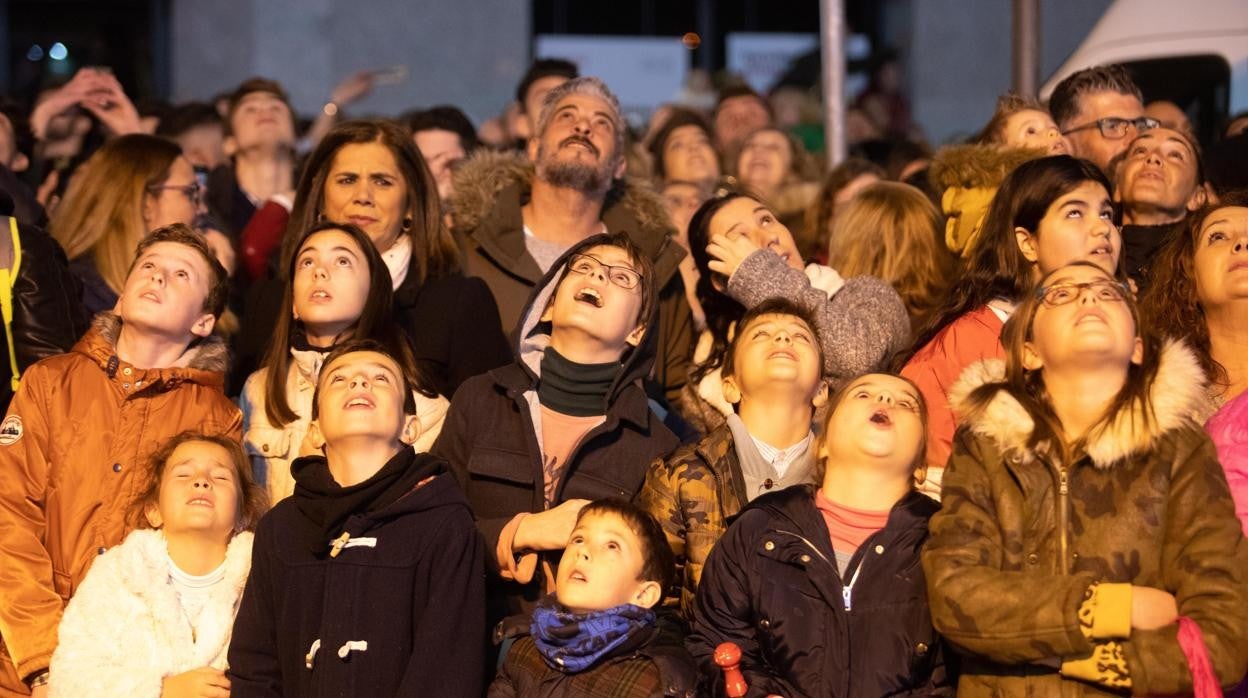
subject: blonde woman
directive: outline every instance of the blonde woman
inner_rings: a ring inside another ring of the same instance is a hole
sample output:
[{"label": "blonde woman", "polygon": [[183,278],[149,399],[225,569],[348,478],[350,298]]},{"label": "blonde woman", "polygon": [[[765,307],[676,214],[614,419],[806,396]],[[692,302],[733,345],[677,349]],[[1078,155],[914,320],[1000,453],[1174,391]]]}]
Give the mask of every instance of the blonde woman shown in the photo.
[{"label": "blonde woman", "polygon": [[152,136],[137,134],[119,137],[105,144],[83,164],[68,187],[65,197],[55,211],[49,225],[50,232],[65,250],[72,273],[82,282],[84,306],[92,314],[114,307],[130,266],[136,245],[149,231],[175,223],[191,224],[198,211],[201,192],[192,167],[175,143]]},{"label": "blonde woman", "polygon": [[941,218],[936,208],[919,189],[905,184],[890,182],[877,182],[862,190],[840,210],[833,226],[828,248],[828,264],[847,278],[866,274],[885,280],[897,290],[905,305],[913,327],[918,327],[943,300],[945,286],[952,276],[955,266],[954,259],[940,240]]}]

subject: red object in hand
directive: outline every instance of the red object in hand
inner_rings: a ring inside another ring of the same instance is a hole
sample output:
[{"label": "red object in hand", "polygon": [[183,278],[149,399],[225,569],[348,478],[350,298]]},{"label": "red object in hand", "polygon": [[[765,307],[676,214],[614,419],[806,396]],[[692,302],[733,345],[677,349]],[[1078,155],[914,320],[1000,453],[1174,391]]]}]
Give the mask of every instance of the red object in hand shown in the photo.
[{"label": "red object in hand", "polygon": [[717,646],[713,655],[714,662],[723,670],[725,683],[725,693],[730,698],[742,698],[747,694],[748,687],[739,668],[741,656],[741,649],[733,642],[724,642]]}]

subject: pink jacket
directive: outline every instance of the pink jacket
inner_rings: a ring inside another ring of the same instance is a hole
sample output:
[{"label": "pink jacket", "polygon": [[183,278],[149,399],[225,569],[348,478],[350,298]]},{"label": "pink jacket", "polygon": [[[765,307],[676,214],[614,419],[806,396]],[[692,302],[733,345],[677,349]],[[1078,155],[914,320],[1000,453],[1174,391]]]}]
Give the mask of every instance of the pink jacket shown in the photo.
[{"label": "pink jacket", "polygon": [[1241,522],[1245,535],[1248,535],[1248,391],[1244,391],[1228,402],[1206,422],[1205,429],[1217,448],[1218,457],[1223,467],[1235,504],[1236,513]]}]

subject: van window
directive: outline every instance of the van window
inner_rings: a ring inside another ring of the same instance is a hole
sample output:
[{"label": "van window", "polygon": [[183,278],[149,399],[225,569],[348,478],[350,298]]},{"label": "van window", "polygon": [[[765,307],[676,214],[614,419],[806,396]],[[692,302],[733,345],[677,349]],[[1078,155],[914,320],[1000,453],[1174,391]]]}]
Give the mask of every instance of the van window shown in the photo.
[{"label": "van window", "polygon": [[1170,100],[1185,111],[1192,123],[1198,139],[1205,144],[1214,143],[1218,130],[1228,115],[1231,68],[1223,57],[1216,55],[1198,55],[1144,60],[1123,63],[1143,93],[1145,103],[1158,100]]}]

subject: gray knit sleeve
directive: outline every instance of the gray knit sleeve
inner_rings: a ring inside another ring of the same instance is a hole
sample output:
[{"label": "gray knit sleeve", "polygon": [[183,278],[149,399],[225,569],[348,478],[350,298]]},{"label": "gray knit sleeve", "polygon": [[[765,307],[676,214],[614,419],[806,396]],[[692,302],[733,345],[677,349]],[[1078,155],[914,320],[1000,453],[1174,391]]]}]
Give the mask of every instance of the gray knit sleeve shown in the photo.
[{"label": "gray knit sleeve", "polygon": [[804,273],[786,265],[780,257],[766,250],[758,250],[744,260],[729,280],[727,294],[748,308],[774,297],[786,298],[809,310],[815,317],[820,341],[824,354],[824,374],[836,383],[878,369],[893,352],[903,349],[909,341],[909,319],[900,296],[889,284],[875,277],[863,276],[847,279],[843,287],[830,298],[826,293],[813,287]]}]

